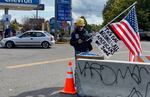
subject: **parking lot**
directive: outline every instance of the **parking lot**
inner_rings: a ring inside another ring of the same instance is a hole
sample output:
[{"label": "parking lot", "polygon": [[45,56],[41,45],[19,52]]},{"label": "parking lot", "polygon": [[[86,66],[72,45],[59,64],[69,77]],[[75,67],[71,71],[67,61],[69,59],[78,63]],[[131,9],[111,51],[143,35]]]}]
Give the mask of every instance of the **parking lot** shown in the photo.
[{"label": "parking lot", "polygon": [[[51,48],[49,49],[37,48],[31,47],[33,48],[14,48],[10,49],[4,48],[0,48],[0,87],[0,96],[3,97],[78,97],[75,95],[68,95],[59,93],[59,91],[63,88],[66,75],[68,60],[72,60],[74,64],[74,52],[72,47],[68,44],[56,44]],[[128,51],[127,49],[123,47],[119,52],[110,58],[110,59],[115,60],[128,60]],[[150,43],[148,42],[142,42],[143,51],[144,55],[150,55],[150,50],[149,52],[150,47]],[[95,53],[98,51],[94,46],[94,51]]]}]

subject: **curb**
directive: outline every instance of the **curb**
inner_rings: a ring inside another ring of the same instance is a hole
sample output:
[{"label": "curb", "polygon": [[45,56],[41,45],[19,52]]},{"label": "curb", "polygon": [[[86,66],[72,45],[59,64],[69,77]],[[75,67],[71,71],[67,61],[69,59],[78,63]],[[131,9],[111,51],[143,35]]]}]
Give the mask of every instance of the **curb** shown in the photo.
[{"label": "curb", "polygon": [[56,42],[56,44],[69,44],[69,42]]}]

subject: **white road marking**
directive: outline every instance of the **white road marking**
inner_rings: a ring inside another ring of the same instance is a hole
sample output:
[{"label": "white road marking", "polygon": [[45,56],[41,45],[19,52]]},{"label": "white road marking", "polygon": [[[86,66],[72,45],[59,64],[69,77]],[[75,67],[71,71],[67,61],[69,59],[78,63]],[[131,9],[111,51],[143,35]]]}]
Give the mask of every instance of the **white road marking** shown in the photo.
[{"label": "white road marking", "polygon": [[60,93],[61,90],[57,90],[59,91],[55,91],[50,94],[50,96]]},{"label": "white road marking", "polygon": [[73,60],[73,58],[66,58],[62,59],[58,59],[49,61],[43,61],[31,63],[25,64],[21,64],[8,66],[5,68],[10,69],[14,69],[28,67],[35,66],[44,64],[53,63],[65,61]]},{"label": "white road marking", "polygon": [[[75,58],[65,58],[63,59],[59,59],[48,61],[43,61],[31,63],[25,64],[21,64],[8,66],[5,68],[10,69],[14,69],[28,67],[35,66],[44,64],[53,63],[65,61],[69,60],[73,60]],[[115,54],[119,54],[130,53],[128,51],[121,51]],[[143,53],[150,53],[150,51],[143,51]]]}]

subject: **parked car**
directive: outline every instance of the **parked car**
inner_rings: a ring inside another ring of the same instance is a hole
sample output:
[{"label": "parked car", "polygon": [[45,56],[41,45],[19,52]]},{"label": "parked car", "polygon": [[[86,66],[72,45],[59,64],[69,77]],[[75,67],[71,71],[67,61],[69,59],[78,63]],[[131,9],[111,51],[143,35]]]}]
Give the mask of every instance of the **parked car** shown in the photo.
[{"label": "parked car", "polygon": [[27,31],[23,33],[13,37],[5,38],[0,41],[0,43],[2,46],[3,47],[11,48],[17,46],[40,46],[44,48],[48,48],[53,45],[55,44],[54,36],[45,31],[31,30],[29,31]]}]

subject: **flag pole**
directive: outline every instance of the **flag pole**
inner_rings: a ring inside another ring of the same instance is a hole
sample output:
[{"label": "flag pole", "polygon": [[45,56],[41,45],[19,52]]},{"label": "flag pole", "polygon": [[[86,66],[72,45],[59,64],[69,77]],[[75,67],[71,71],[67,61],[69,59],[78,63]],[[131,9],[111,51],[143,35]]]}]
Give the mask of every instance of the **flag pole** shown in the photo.
[{"label": "flag pole", "polygon": [[109,25],[110,24],[114,21],[124,13],[136,4],[137,4],[137,1],[134,2],[134,3],[122,12],[112,20],[105,25],[104,27]]}]

